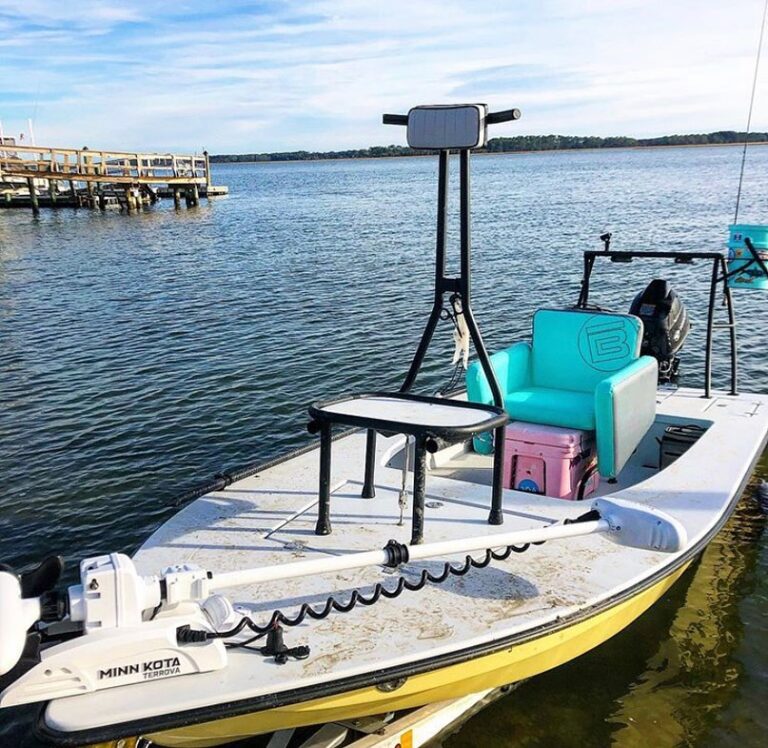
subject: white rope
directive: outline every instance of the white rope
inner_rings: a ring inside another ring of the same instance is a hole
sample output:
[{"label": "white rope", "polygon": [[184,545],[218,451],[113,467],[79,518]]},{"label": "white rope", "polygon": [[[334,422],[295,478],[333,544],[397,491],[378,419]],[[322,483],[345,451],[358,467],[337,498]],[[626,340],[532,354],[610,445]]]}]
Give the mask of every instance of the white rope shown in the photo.
[{"label": "white rope", "polygon": [[455,346],[452,363],[455,366],[461,361],[465,370],[467,369],[468,361],[470,336],[468,326],[463,311],[463,302],[459,297],[452,301],[455,319],[455,325],[453,335]]},{"label": "white rope", "polygon": [[402,473],[401,478],[401,487],[398,495],[399,517],[398,526],[403,526],[404,518],[404,511],[407,506],[408,500],[407,480],[409,472],[410,452],[410,437],[406,435],[405,442]]},{"label": "white rope", "polygon": [[734,219],[734,224],[738,222],[738,218],[746,158],[749,136],[751,128],[751,123],[760,63],[761,54],[766,23],[766,18],[768,15],[768,0],[765,1],[758,47],[752,87],[744,145],[742,155],[739,181],[737,195]]}]

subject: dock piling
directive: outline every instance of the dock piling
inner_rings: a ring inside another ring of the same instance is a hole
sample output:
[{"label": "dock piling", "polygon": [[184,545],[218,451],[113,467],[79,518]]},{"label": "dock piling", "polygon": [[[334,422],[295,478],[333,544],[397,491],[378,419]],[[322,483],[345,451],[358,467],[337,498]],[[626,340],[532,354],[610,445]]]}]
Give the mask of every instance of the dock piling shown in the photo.
[{"label": "dock piling", "polygon": [[39,205],[37,189],[35,183],[34,177],[28,177],[27,181],[30,197],[33,215],[38,216],[39,214]]},{"label": "dock piling", "polygon": [[185,198],[187,208],[199,206],[199,190],[197,184],[193,184],[191,185],[187,185],[185,192]]}]

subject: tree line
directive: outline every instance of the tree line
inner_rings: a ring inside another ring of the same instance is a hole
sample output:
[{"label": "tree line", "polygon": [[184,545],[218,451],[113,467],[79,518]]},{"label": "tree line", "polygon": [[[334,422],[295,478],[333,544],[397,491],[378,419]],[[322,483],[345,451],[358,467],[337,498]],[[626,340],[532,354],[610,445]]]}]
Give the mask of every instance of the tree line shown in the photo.
[{"label": "tree line", "polygon": [[[622,136],[610,137],[551,135],[534,135],[491,138],[486,146],[475,151],[491,153],[637,147],[661,146],[736,144],[746,142],[757,143],[768,142],[768,132],[749,133],[734,131],[719,131],[703,134],[671,135],[653,138],[635,138]],[[268,153],[231,154],[211,155],[210,160],[215,163],[246,162],[297,161],[368,158],[423,155],[430,152],[412,149],[406,146],[389,145],[358,149],[322,152],[304,151],[295,151]]]}]

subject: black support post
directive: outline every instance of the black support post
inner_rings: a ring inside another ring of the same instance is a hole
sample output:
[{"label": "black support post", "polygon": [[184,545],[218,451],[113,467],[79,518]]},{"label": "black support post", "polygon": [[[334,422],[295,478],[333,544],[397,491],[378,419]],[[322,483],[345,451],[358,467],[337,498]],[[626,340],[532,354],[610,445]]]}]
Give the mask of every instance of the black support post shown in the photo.
[{"label": "black support post", "polygon": [[499,525],[503,524],[503,475],[505,440],[505,427],[501,426],[495,430],[494,435],[493,475],[491,508],[488,521],[492,525]]},{"label": "black support post", "polygon": [[712,273],[709,298],[706,333],[705,360],[705,392],[704,397],[708,399],[711,395],[711,366],[713,335],[714,313],[715,308],[719,266],[717,258],[713,258],[712,267]]},{"label": "black support post", "polygon": [[438,196],[436,248],[435,283],[435,292],[432,310],[406,377],[399,392],[408,392],[412,388],[432,339],[437,324],[440,319],[443,302],[443,294],[446,289],[445,266],[445,241],[447,222],[449,152],[444,150],[439,152],[438,177]]},{"label": "black support post", "polygon": [[[466,323],[480,362],[492,392],[495,406],[504,408],[503,396],[471,307],[471,257],[470,152],[463,149],[460,153],[460,230],[461,264],[460,289]],[[488,520],[490,524],[497,525],[503,524],[503,514],[502,510],[503,492],[504,426],[496,429],[494,435],[494,452],[491,508]]]},{"label": "black support post", "polygon": [[363,498],[371,499],[375,497],[374,479],[375,475],[376,449],[376,431],[373,429],[368,429],[366,439],[365,472],[363,489],[361,494]]},{"label": "black support post", "polygon": [[30,177],[27,181],[29,191],[32,210],[34,216],[38,216],[40,211],[39,210],[39,204],[37,188],[35,184],[34,178]]},{"label": "black support post", "polygon": [[577,307],[587,307],[590,287],[590,279],[594,263],[594,257],[586,253],[584,254],[584,273],[581,284],[581,289],[579,299],[577,303]]},{"label": "black support post", "polygon": [[731,385],[730,394],[735,397],[738,393],[738,367],[736,335],[736,321],[731,290],[728,284],[727,273],[727,266],[724,258],[721,258],[720,265],[722,276],[724,299],[727,308],[729,332],[730,336],[731,378]]},{"label": "black support post", "polygon": [[426,438],[422,435],[415,438],[415,450],[413,486],[413,498],[411,539],[410,543],[414,545],[419,544],[423,541],[424,515],[426,472]]},{"label": "black support post", "polygon": [[320,427],[320,469],[318,515],[315,531],[315,535],[328,535],[332,531],[330,519],[330,489],[331,455],[332,442],[331,437],[331,425],[324,421]]}]

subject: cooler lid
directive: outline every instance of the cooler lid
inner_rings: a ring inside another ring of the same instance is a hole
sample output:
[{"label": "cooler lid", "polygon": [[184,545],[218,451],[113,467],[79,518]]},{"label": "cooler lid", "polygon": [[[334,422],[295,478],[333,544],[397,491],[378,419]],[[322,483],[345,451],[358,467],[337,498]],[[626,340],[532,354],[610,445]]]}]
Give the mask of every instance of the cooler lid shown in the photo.
[{"label": "cooler lid", "polygon": [[565,449],[575,448],[581,450],[585,444],[593,439],[592,432],[571,428],[567,428],[517,421],[512,421],[507,426],[505,432],[505,440],[557,447]]}]

